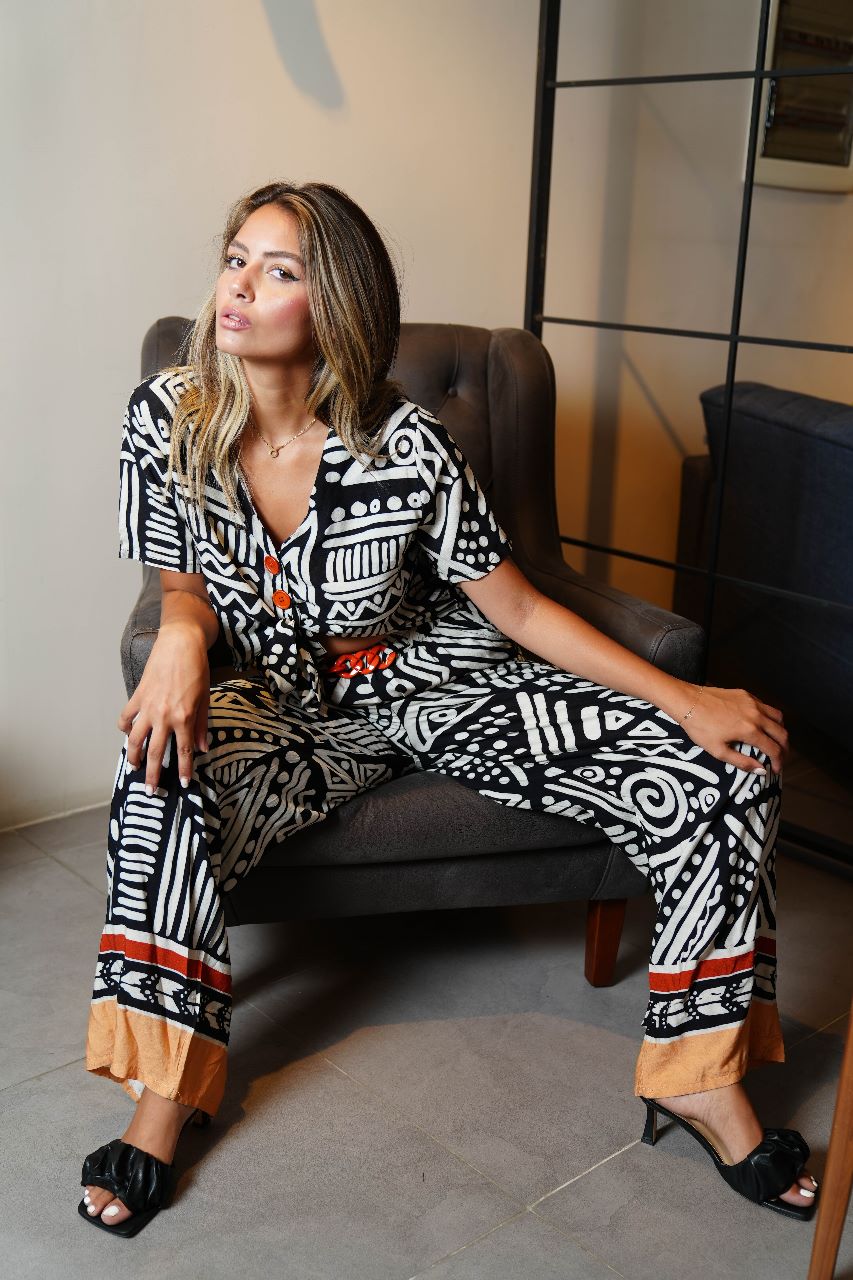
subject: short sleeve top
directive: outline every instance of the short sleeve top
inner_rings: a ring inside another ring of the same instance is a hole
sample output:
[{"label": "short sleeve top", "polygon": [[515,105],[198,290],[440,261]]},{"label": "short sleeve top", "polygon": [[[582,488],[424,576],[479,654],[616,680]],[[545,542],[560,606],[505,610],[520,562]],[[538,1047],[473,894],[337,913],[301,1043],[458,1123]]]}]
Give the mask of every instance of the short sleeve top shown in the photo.
[{"label": "short sleeve top", "polygon": [[[305,518],[286,540],[278,544],[260,519],[241,474],[238,478],[239,511],[232,511],[212,470],[205,478],[205,507],[189,500],[184,457],[167,493],[165,489],[172,416],[193,372],[189,367],[146,377],[132,392],[125,412],[120,452],[119,555],[162,569],[201,574],[238,671],[256,666],[276,696],[320,707],[325,701],[352,706],[396,697],[452,679],[454,669],[516,657],[518,650],[456,586],[485,576],[512,552],[512,546],[460,447],[435,415],[410,400],[399,401],[378,435],[378,458],[359,461],[343,446],[330,424]],[[322,635],[387,636],[388,661],[356,676],[329,674],[332,661],[318,637]]]}]

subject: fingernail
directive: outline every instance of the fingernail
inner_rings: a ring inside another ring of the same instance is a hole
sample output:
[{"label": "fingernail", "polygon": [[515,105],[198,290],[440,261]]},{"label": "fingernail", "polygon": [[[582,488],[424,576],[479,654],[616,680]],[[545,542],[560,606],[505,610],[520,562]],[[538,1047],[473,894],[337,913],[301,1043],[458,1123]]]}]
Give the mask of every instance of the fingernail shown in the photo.
[{"label": "fingernail", "polygon": [[112,1216],[116,1215],[119,1211],[119,1207],[115,1205],[109,1205],[103,1212],[102,1216]]},{"label": "fingernail", "polygon": [[150,796],[153,795],[154,788],[150,784],[146,784],[145,789],[146,795]]},{"label": "fingernail", "polygon": [[186,788],[189,784],[189,778],[182,776],[180,780],[182,787]]}]

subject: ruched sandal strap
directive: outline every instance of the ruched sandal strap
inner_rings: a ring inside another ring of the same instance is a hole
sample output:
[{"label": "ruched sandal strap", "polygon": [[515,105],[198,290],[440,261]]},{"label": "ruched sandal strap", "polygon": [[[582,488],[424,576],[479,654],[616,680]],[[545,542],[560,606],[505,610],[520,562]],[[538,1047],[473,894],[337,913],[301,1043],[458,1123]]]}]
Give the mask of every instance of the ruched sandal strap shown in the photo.
[{"label": "ruched sandal strap", "polygon": [[796,1180],[810,1154],[810,1148],[800,1133],[794,1129],[774,1128],[765,1128],[763,1141],[739,1163],[731,1166],[721,1165],[719,1170],[723,1177],[737,1190],[757,1203],[773,1199],[790,1187]]},{"label": "ruched sandal strap", "polygon": [[95,1185],[110,1191],[125,1204],[132,1213],[139,1214],[146,1210],[161,1207],[170,1186],[173,1168],[149,1153],[117,1138],[95,1150],[85,1158],[82,1169],[81,1185]]}]

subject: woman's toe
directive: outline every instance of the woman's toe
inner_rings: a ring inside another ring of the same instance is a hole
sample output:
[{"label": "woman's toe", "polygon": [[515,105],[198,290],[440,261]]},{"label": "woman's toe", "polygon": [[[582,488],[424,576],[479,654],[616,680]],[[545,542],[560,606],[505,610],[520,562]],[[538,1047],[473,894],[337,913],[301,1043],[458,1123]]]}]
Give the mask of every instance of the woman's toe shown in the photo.
[{"label": "woman's toe", "polygon": [[122,1202],[111,1194],[107,1189],[95,1186],[86,1186],[84,1193],[84,1199],[89,1215],[93,1217],[100,1215],[107,1224],[115,1224],[130,1216],[130,1212]]},{"label": "woman's toe", "polygon": [[101,1209],[113,1198],[110,1192],[103,1188],[96,1186],[86,1186],[84,1190],[84,1199],[89,1215],[93,1217],[100,1213]]},{"label": "woman's toe", "polygon": [[116,1225],[131,1216],[130,1212],[124,1204],[118,1198],[112,1198],[101,1212],[101,1219],[109,1225]]},{"label": "woman's toe", "polygon": [[814,1181],[810,1175],[804,1173],[799,1176],[797,1181],[785,1192],[781,1194],[780,1198],[790,1203],[804,1206],[814,1202],[817,1189]]}]

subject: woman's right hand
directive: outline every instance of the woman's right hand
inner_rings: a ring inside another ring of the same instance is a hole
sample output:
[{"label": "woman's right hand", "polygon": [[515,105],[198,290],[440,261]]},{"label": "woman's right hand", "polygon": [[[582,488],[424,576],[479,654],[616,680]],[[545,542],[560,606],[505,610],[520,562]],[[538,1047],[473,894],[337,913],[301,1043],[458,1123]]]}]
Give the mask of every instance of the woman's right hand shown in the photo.
[{"label": "woman's right hand", "polygon": [[127,759],[131,769],[139,768],[148,735],[146,782],[146,792],[151,795],[159,784],[161,766],[170,734],[175,733],[179,773],[182,786],[187,787],[192,774],[194,750],[207,750],[207,726],[210,692],[210,672],[206,640],[203,631],[194,624],[176,620],[161,625],[139,684],[119,716],[118,728],[128,735]]}]

